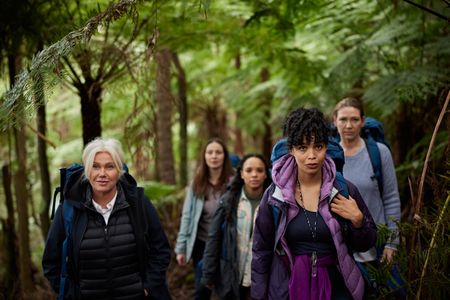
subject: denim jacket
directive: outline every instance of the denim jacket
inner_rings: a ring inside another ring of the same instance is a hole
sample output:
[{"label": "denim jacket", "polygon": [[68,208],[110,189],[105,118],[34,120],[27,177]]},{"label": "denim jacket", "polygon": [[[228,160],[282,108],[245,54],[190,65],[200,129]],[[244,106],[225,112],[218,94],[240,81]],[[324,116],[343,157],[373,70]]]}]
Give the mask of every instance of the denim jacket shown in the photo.
[{"label": "denim jacket", "polygon": [[194,246],[197,235],[198,226],[200,218],[202,213],[204,202],[204,198],[199,198],[194,195],[192,185],[187,188],[187,191],[183,207],[180,227],[176,243],[175,250],[176,254],[186,254],[186,263],[191,259]]}]

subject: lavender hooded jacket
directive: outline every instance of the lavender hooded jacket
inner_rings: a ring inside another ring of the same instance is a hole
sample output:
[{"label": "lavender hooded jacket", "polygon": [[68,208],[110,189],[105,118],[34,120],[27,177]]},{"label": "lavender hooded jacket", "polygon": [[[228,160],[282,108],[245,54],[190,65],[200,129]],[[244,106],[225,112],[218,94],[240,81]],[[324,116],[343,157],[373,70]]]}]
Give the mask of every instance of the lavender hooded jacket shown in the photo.
[{"label": "lavender hooded jacket", "polygon": [[[298,214],[299,209],[294,196],[297,173],[297,165],[293,156],[286,154],[275,163],[272,173],[273,184],[266,191],[261,202],[255,225],[253,242],[252,279],[251,289],[252,299],[274,299],[278,300],[289,299],[289,290],[288,285],[293,262],[292,255],[285,238],[286,225]],[[319,212],[330,230],[335,247],[338,266],[347,288],[352,295],[354,299],[362,299],[364,292],[364,282],[361,274],[352,257],[349,253],[348,246],[354,251],[365,251],[371,248],[376,243],[376,226],[363,200],[356,187],[347,181],[349,193],[356,201],[364,216],[362,228],[354,228],[349,221],[349,232],[345,241],[338,221],[329,209],[329,201],[335,197],[339,191],[334,185],[336,169],[332,160],[327,157],[322,168],[322,184],[319,202]],[[280,215],[278,225],[276,228],[273,218],[271,206],[278,206]]]}]

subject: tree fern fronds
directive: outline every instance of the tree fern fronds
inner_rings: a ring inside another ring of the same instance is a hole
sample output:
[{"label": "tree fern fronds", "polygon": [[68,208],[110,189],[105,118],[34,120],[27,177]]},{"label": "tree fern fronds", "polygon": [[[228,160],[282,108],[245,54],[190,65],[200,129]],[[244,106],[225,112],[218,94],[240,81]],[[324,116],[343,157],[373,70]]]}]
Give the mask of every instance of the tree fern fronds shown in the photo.
[{"label": "tree fern fronds", "polygon": [[432,66],[420,66],[410,70],[384,76],[378,80],[365,91],[363,98],[374,108],[380,111],[383,116],[387,116],[394,112],[402,101],[406,101],[411,102],[420,100],[435,94],[442,88],[449,84],[448,80],[449,72]]},{"label": "tree fern fronds", "polygon": [[408,43],[412,40],[419,38],[420,26],[419,20],[414,21],[410,20],[406,21],[404,17],[401,16],[389,22],[385,24],[387,25],[382,26],[376,31],[364,43],[369,47],[389,45],[403,45]]},{"label": "tree fern fronds", "polygon": [[368,54],[366,50],[363,46],[349,49],[349,50],[342,54],[340,58],[331,67],[325,82],[327,90],[332,97],[340,98],[346,92],[353,87],[355,83],[362,80],[365,75],[365,70],[368,59]]},{"label": "tree fern fronds", "polygon": [[[89,20],[84,27],[70,33],[57,42],[53,44],[37,54],[32,60],[30,65],[19,74],[13,87],[4,96],[5,100],[0,107],[0,125],[3,130],[13,125],[12,111],[21,112],[20,116],[31,117],[34,113],[35,104],[33,100],[35,93],[33,86],[33,82],[40,80],[44,74],[48,74],[57,70],[60,59],[68,55],[72,52],[76,45],[89,41],[92,36],[103,23],[111,22],[118,19],[126,14],[130,16],[135,22],[137,19],[136,5],[139,0],[122,0],[119,2],[111,5],[103,12]],[[59,71],[55,74],[60,76]],[[52,83],[56,84],[53,80]]]},{"label": "tree fern fronds", "polygon": [[447,60],[449,58],[450,52],[450,35],[449,35],[438,38],[437,40],[436,40],[425,45],[425,51],[429,54],[435,56],[447,56]]}]

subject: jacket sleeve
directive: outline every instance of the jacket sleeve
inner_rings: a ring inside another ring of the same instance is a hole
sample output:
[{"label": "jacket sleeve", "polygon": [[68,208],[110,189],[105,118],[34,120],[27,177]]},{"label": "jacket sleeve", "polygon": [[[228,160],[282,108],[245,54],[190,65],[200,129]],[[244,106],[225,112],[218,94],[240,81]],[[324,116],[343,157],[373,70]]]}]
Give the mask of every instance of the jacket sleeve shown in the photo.
[{"label": "jacket sleeve", "polygon": [[399,196],[397,181],[394,164],[393,162],[391,153],[385,145],[378,143],[380,154],[382,161],[383,189],[382,202],[383,200],[384,214],[390,234],[388,238],[386,246],[396,249],[399,242],[399,233],[397,224],[400,220],[401,216],[401,204]]},{"label": "jacket sleeve", "polygon": [[143,284],[145,289],[149,292],[149,299],[170,299],[170,295],[168,291],[166,279],[166,274],[170,259],[170,247],[156,210],[152,203],[145,197],[143,204],[148,225],[145,233],[147,250],[146,273]]},{"label": "jacket sleeve", "polygon": [[251,273],[251,295],[252,299],[267,299],[267,294],[272,263],[274,253],[275,233],[275,226],[270,206],[268,204],[269,195],[273,192],[273,188],[268,188],[265,192],[261,201],[256,218],[253,236]]},{"label": "jacket sleeve", "polygon": [[62,244],[65,238],[65,234],[64,229],[62,213],[62,205],[59,205],[57,210],[55,214],[55,217],[50,227],[45,245],[42,261],[43,272],[45,277],[46,277],[54,291],[57,293],[59,292],[60,279],[61,267],[61,258]]},{"label": "jacket sleeve", "polygon": [[354,228],[350,221],[349,223],[350,233],[349,237],[349,241],[350,245],[354,251],[359,252],[363,252],[367,251],[375,245],[377,237],[377,230],[376,225],[363,199],[355,185],[348,181],[349,192],[352,198],[354,198],[359,208],[363,215],[363,226],[359,228]]},{"label": "jacket sleeve", "polygon": [[222,224],[224,223],[225,217],[224,201],[227,194],[224,194],[221,199],[219,205],[214,214],[210,229],[208,234],[208,238],[205,246],[205,250],[203,256],[203,267],[202,284],[207,285],[216,284],[220,277],[220,260],[221,252],[223,241]]},{"label": "jacket sleeve", "polygon": [[175,248],[175,254],[186,254],[187,240],[188,235],[190,234],[189,230],[191,226],[191,222],[195,221],[192,220],[193,214],[191,210],[193,205],[194,198],[193,193],[192,186],[189,186],[186,190],[186,195],[183,206],[181,218],[180,227],[177,238]]}]

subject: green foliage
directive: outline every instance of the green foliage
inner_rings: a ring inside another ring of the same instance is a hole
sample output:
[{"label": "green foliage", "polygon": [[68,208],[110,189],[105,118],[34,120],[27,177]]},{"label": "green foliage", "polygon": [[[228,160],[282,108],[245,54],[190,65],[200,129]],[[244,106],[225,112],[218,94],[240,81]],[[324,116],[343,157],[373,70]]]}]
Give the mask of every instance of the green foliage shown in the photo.
[{"label": "green foliage", "polygon": [[176,186],[164,184],[159,182],[151,181],[143,181],[138,184],[143,187],[145,195],[157,206],[163,205],[171,202],[176,201],[176,193],[178,190]]},{"label": "green foliage", "polygon": [[[35,105],[33,101],[36,92],[33,88],[32,82],[36,80],[41,80],[43,73],[48,74],[52,80],[47,82],[47,88],[51,89],[56,82],[53,80],[54,76],[54,71],[58,69],[60,60],[70,54],[75,48],[78,45],[89,41],[100,25],[107,24],[108,21],[115,20],[126,14],[130,16],[136,15],[135,6],[137,1],[123,0],[116,4],[111,4],[105,11],[89,20],[85,26],[68,34],[60,40],[37,54],[33,59],[29,67],[20,73],[13,88],[7,92],[5,96],[6,100],[0,108],[0,127],[4,130],[14,125],[12,116],[15,115],[14,111],[20,115],[29,116],[33,116],[35,111]],[[24,101],[19,101],[20,97],[25,97]]]},{"label": "green foliage", "polygon": [[[411,108],[414,123],[410,124],[411,129],[418,128],[425,119],[427,124],[416,140],[397,142],[408,143],[409,151],[403,156],[397,169],[401,190],[408,190],[408,179],[417,178],[421,172],[431,133],[429,122],[435,121],[439,95],[449,86],[450,40],[447,23],[403,1],[357,1],[351,0],[329,1],[262,0],[174,1],[117,1],[106,8],[109,2],[57,1],[39,2],[45,12],[52,12],[48,19],[38,18],[43,23],[35,29],[43,34],[44,44],[58,40],[37,54],[17,78],[16,86],[3,95],[0,110],[0,129],[4,132],[13,126],[12,111],[25,116],[28,123],[33,125],[36,106],[35,96],[47,95],[48,138],[58,144],[56,149],[49,149],[51,175],[60,166],[79,160],[82,145],[79,106],[73,104],[78,97],[73,87],[60,86],[73,79],[69,69],[62,69],[61,59],[72,59],[83,50],[93,50],[86,65],[93,71],[98,71],[102,62],[101,51],[123,55],[121,61],[123,69],[115,75],[113,83],[105,85],[102,109],[103,135],[119,138],[123,142],[132,173],[138,173],[138,181],[153,178],[155,138],[155,73],[153,53],[161,48],[168,48],[178,53],[188,81],[189,123],[189,168],[193,171],[203,135],[205,120],[212,107],[224,114],[232,146],[236,127],[242,131],[246,149],[260,151],[258,138],[265,134],[265,121],[272,127],[273,140],[280,135],[280,125],[289,110],[300,105],[318,107],[329,113],[337,100],[348,94],[362,96],[370,112],[389,121],[386,131],[394,137],[406,104]],[[403,275],[410,278],[407,288],[412,296],[418,289],[418,274],[409,277],[409,255],[415,255],[413,269],[419,271],[429,253],[429,268],[423,282],[436,288],[427,290],[434,299],[448,292],[448,276],[442,266],[448,269],[448,217],[439,225],[436,220],[444,200],[435,198],[422,216],[418,226],[420,241],[417,249],[407,249],[406,243],[414,227],[408,222],[400,224],[403,238],[397,258]],[[439,176],[448,148],[448,132],[441,128],[431,157],[429,177],[426,182],[430,195],[435,195],[445,187],[431,185],[432,179],[448,180],[448,176]],[[183,192],[175,187],[152,182],[144,182],[146,193],[159,208],[181,202]],[[19,18],[23,26],[12,32],[26,40],[27,58],[35,52],[36,41],[25,30],[37,17]],[[436,248],[428,249],[432,233],[435,227],[439,227]],[[425,1],[434,10],[445,11],[444,2]],[[136,37],[125,53],[118,53],[118,45],[126,42]],[[29,164],[36,164],[36,153],[29,153]],[[262,83],[261,70],[268,70],[268,80]],[[380,228],[380,243],[386,238],[387,232]],[[377,276],[386,279],[388,275],[384,267]],[[402,201],[408,205],[412,200],[402,194]],[[30,175],[31,182],[39,182],[39,176]],[[22,15],[26,7],[17,7],[17,13]],[[2,148],[5,157],[15,156]],[[33,89],[38,80],[42,89]],[[270,119],[266,120],[265,110],[270,111]],[[29,152],[33,151],[34,143],[29,143]],[[171,83],[176,91],[175,75]],[[4,55],[6,44],[0,44]],[[38,174],[36,165],[32,172]],[[74,64],[77,73],[80,67]]]}]

